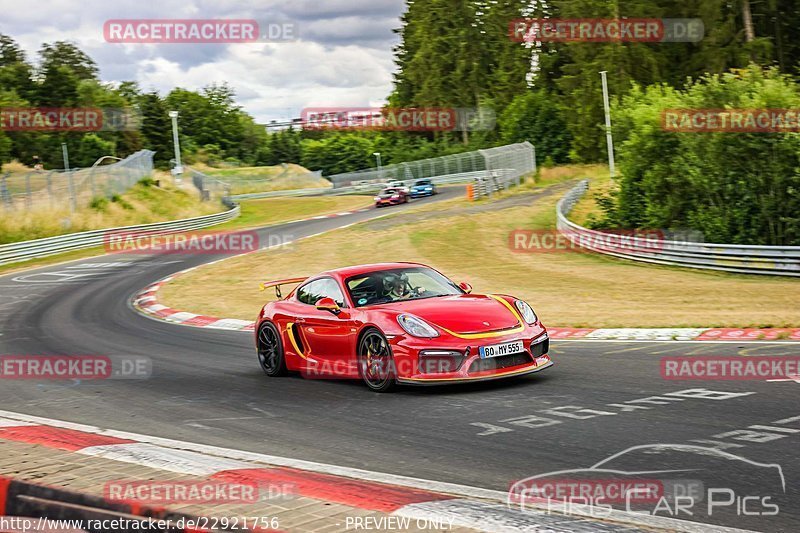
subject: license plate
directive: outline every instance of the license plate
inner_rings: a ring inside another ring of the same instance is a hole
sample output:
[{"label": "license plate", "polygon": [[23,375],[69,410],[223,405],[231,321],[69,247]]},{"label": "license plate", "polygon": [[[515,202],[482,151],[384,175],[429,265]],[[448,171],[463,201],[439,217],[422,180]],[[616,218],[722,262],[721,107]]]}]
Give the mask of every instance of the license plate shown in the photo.
[{"label": "license plate", "polygon": [[479,347],[479,354],[482,359],[504,356],[524,351],[523,345],[523,341],[515,341],[493,345],[483,346]]}]

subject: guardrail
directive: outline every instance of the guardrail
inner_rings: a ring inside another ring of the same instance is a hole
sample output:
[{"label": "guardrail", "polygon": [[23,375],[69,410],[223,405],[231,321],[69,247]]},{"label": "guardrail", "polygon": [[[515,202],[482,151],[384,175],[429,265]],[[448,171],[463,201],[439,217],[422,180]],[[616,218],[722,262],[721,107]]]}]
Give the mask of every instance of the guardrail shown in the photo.
[{"label": "guardrail", "polygon": [[[358,194],[373,194],[386,186],[386,183],[362,183],[357,185],[335,188],[315,188],[303,189],[270,191],[257,193],[249,193],[233,195],[228,198],[234,201],[275,197],[291,197],[314,196]],[[430,179],[437,185],[448,184],[472,181],[478,178],[485,178],[488,172],[482,169],[481,171],[467,172],[435,177]],[[409,187],[413,185],[414,180],[409,180],[405,182]]]},{"label": "guardrail", "polygon": [[33,240],[0,245],[0,265],[23,261],[35,258],[44,257],[70,251],[103,245],[105,236],[112,232],[125,232],[146,231],[156,234],[166,234],[205,228],[211,226],[223,223],[238,217],[240,213],[240,207],[236,205],[229,210],[219,213],[180,220],[104,229],[69,234]]},{"label": "guardrail", "polygon": [[559,201],[556,207],[558,229],[575,245],[595,252],[630,260],[658,264],[750,274],[759,274],[800,277],[800,246],[771,246],[718,244],[669,240],[657,240],[632,236],[620,239],[614,234],[588,229],[568,220],[567,215],[588,189],[589,180],[583,180]]}]

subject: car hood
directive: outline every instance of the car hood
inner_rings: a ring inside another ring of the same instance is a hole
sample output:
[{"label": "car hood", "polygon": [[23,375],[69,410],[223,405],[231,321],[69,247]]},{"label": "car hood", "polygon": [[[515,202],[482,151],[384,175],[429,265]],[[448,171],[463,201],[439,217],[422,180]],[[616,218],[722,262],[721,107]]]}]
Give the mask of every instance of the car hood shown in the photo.
[{"label": "car hood", "polygon": [[417,316],[429,323],[440,328],[461,334],[470,333],[478,333],[508,329],[519,325],[520,321],[515,310],[509,309],[513,306],[498,296],[463,294],[383,304],[382,308],[394,311],[398,314],[407,313]]}]

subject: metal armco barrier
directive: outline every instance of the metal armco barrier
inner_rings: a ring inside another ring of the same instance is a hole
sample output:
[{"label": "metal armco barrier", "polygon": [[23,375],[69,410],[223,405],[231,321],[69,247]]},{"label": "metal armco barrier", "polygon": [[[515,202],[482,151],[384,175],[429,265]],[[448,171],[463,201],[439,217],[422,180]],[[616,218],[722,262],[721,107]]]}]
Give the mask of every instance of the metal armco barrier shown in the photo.
[{"label": "metal armco barrier", "polygon": [[8,244],[0,245],[0,265],[53,255],[69,251],[104,245],[104,237],[111,232],[126,232],[145,231],[165,234],[200,229],[223,223],[238,217],[241,211],[238,205],[229,210],[219,213],[174,221],[161,222],[141,225],[101,229]]},{"label": "metal armco barrier", "polygon": [[557,227],[570,241],[579,246],[595,252],[630,260],[658,264],[750,274],[759,274],[800,277],[800,246],[773,246],[717,244],[669,240],[657,240],[635,237],[626,239],[624,244],[614,242],[615,238],[609,238],[611,234],[585,228],[568,220],[567,216],[576,203],[587,191],[589,180],[583,180],[560,200],[556,207]]}]

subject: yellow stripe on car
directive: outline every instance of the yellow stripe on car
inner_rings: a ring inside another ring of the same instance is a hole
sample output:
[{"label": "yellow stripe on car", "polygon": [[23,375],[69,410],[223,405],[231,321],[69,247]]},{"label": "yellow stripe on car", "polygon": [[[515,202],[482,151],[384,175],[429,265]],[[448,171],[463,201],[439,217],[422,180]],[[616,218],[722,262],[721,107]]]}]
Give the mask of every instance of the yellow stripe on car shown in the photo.
[{"label": "yellow stripe on car", "polygon": [[503,304],[513,315],[517,319],[518,323],[514,328],[497,331],[481,333],[458,333],[439,326],[444,331],[449,334],[458,338],[467,339],[476,339],[489,338],[508,335],[524,331],[524,321],[514,307],[503,298],[497,295],[489,294],[487,296],[492,298]]}]

